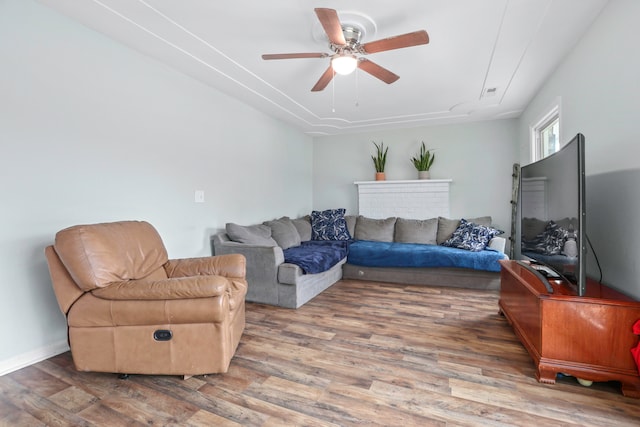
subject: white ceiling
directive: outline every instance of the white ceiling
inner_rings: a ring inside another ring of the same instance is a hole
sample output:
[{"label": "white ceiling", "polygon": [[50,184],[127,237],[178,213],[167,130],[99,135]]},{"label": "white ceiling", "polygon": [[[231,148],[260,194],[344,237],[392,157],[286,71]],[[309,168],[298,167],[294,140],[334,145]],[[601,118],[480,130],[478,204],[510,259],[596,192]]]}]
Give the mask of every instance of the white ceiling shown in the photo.
[{"label": "white ceiling", "polygon": [[[362,0],[347,1],[241,0],[224,1],[202,0],[38,0],[44,4],[118,41],[292,125],[313,136],[514,117],[518,117],[542,83],[568,53],[607,2],[600,0]],[[330,52],[314,10],[317,6],[336,9],[342,22],[363,24],[366,32],[362,41],[366,42],[423,29],[429,33],[430,44],[368,55],[369,59],[399,75],[399,81],[388,85],[361,71],[348,76],[337,76],[322,93],[309,91],[329,65],[329,58],[262,61],[262,53]],[[483,95],[488,88],[496,88],[492,96]]]}]

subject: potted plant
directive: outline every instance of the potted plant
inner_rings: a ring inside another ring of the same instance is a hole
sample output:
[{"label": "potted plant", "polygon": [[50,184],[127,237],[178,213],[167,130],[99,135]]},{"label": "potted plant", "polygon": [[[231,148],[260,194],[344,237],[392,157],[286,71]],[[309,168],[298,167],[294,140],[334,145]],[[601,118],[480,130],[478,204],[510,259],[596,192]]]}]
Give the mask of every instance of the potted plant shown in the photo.
[{"label": "potted plant", "polygon": [[418,172],[419,179],[430,179],[430,174],[429,170],[433,163],[436,155],[431,153],[430,150],[427,150],[424,142],[422,142],[419,154],[416,156],[411,158],[411,160]]},{"label": "potted plant", "polygon": [[384,148],[384,144],[382,141],[379,146],[377,143],[373,142],[376,148],[376,156],[371,156],[373,161],[376,172],[376,180],[385,180],[385,175],[384,171],[386,162],[388,147]]}]

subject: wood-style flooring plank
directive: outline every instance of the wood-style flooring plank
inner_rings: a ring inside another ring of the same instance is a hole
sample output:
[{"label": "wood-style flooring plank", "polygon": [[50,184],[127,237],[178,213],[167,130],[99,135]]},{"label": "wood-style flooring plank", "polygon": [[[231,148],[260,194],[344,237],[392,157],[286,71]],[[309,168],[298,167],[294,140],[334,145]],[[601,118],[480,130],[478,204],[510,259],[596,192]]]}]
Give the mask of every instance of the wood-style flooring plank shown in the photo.
[{"label": "wood-style flooring plank", "polygon": [[11,404],[48,426],[63,425],[86,426],[92,425],[81,417],[61,407],[46,397],[42,396],[38,392],[33,392],[33,388],[26,388],[10,377],[4,376],[0,382],[0,396],[2,400]]},{"label": "wood-style flooring plank", "polygon": [[603,426],[640,426],[640,400],[622,396],[618,383],[597,383],[590,387],[581,387],[573,377],[559,377],[555,386],[536,382],[534,365],[505,318],[498,314],[499,292],[344,280],[336,284],[296,311],[254,303],[246,303],[246,328],[228,373],[193,377],[183,381],[180,377],[133,375],[125,381],[112,374],[75,371],[69,352],[0,377],[0,426],[135,426],[139,425],[212,426],[404,426]]}]

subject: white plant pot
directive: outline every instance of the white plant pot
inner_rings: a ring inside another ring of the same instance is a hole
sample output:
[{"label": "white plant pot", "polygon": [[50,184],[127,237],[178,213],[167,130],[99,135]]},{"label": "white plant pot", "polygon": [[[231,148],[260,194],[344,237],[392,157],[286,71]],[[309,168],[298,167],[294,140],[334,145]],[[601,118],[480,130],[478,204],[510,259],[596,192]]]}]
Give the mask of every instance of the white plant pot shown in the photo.
[{"label": "white plant pot", "polygon": [[422,180],[429,179],[430,179],[430,171],[418,171],[418,178]]}]

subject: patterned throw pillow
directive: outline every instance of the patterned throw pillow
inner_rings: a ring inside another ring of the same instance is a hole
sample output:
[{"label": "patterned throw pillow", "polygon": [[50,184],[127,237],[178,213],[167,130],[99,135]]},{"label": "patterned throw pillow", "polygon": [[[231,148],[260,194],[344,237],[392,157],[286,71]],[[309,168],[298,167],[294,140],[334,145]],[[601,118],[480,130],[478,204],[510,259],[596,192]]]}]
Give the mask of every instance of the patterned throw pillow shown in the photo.
[{"label": "patterned throw pillow", "polygon": [[491,227],[476,224],[461,218],[460,224],[454,232],[452,236],[443,243],[443,246],[448,246],[475,252],[484,250],[492,238],[503,233],[503,231],[495,229]]},{"label": "patterned throw pillow", "polygon": [[[453,233],[457,228],[460,224],[460,219],[450,219],[442,217],[438,217],[438,221],[436,241],[438,245],[442,244],[451,237]],[[471,222],[477,225],[488,226],[492,226],[492,220],[491,216],[485,216],[483,217],[470,218],[467,222]]]},{"label": "patterned throw pillow", "polygon": [[563,252],[564,244],[568,236],[568,231],[551,220],[546,225],[544,231],[535,237],[535,239],[529,241],[523,240],[523,249],[526,251],[536,252],[546,255],[557,255]]},{"label": "patterned throw pillow", "polygon": [[321,211],[312,211],[311,216],[312,240],[349,240],[351,239],[344,216],[346,210],[342,208],[340,209],[332,209]]}]

